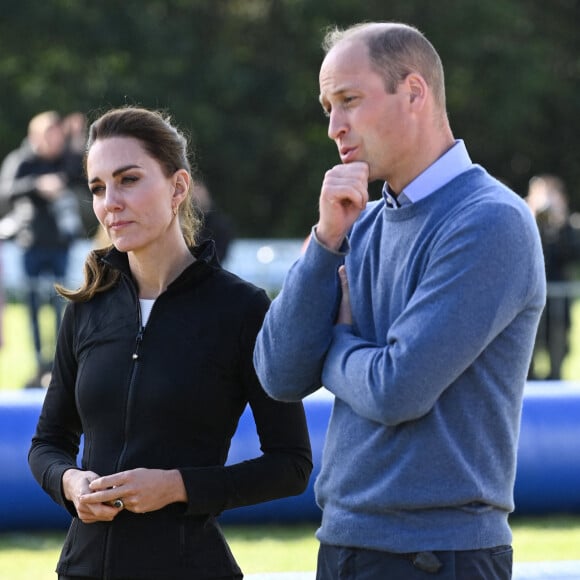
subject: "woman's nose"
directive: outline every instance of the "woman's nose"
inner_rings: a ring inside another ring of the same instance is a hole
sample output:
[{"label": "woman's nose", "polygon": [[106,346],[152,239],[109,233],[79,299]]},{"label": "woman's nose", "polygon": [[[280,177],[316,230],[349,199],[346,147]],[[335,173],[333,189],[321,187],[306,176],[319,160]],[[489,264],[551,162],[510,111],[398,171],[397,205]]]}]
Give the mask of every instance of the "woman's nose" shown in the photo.
[{"label": "woman's nose", "polygon": [[109,211],[113,211],[121,207],[122,203],[122,199],[115,187],[107,187],[105,193],[104,204],[105,208]]}]

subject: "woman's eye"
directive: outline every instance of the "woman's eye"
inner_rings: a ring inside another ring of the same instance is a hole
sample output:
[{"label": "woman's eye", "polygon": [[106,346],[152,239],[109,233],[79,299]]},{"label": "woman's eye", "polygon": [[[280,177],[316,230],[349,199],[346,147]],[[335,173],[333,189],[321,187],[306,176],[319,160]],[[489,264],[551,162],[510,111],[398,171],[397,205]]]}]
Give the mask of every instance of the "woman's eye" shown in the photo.
[{"label": "woman's eye", "polygon": [[132,183],[138,181],[138,177],[134,176],[126,175],[127,176],[123,176],[121,180],[122,183]]},{"label": "woman's eye", "polygon": [[104,187],[100,185],[94,185],[90,187],[90,192],[91,190],[92,195],[96,196],[103,192],[104,192]]}]

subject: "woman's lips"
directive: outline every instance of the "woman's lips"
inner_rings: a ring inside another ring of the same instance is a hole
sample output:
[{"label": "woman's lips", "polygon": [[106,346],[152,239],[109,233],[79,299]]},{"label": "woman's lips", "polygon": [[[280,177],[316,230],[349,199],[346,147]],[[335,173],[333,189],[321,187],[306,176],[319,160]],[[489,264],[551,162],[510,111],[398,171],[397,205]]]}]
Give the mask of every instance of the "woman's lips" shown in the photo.
[{"label": "woman's lips", "polygon": [[120,229],[128,225],[133,222],[127,221],[120,221],[109,224],[109,229],[116,230]]}]

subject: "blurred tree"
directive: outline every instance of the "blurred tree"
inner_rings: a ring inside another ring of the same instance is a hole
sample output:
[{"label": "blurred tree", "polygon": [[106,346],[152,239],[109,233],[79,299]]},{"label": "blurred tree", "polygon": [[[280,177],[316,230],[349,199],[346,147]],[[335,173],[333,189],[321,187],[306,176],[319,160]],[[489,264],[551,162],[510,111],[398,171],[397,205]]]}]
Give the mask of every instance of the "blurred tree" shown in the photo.
[{"label": "blurred tree", "polygon": [[542,172],[558,173],[569,185],[572,209],[580,208],[580,165],[578,159],[580,64],[580,40],[574,28],[580,17],[580,0],[487,0],[440,0],[434,3],[423,0],[367,0],[360,4],[347,0],[123,0],[51,0],[41,3],[30,0],[4,0],[0,25],[0,158],[20,143],[29,118],[40,110],[57,108],[63,113],[81,109],[91,117],[108,107],[129,103],[169,110],[176,122],[191,134],[200,167],[219,205],[234,217],[240,236],[305,236],[316,217],[319,188],[325,170],[339,161],[334,146],[326,137],[326,123],[318,103],[318,71],[322,56],[320,45],[324,28],[333,24],[344,26],[360,20],[401,20],[415,25],[427,34],[441,54],[446,69],[449,113],[456,136],[466,139],[473,158],[523,194],[532,175]]}]

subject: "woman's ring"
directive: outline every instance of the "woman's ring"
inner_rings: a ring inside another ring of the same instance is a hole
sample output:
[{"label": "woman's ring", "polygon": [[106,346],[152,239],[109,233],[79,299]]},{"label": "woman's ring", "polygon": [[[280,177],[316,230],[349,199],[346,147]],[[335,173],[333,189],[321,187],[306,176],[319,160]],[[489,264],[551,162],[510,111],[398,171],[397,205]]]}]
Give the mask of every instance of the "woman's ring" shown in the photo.
[{"label": "woman's ring", "polygon": [[119,499],[114,500],[113,505],[112,503],[113,507],[114,507],[118,509],[122,509],[125,507],[124,504],[123,500],[121,498],[117,498]]}]

